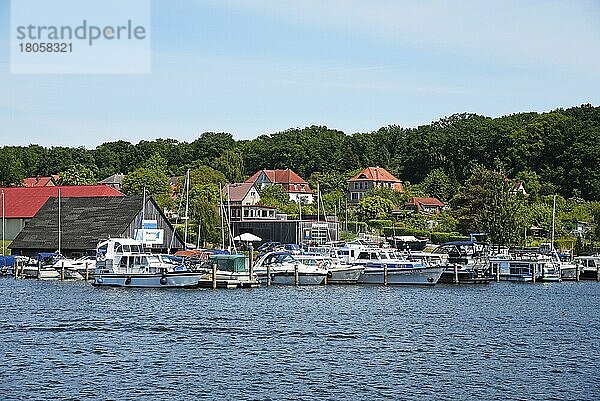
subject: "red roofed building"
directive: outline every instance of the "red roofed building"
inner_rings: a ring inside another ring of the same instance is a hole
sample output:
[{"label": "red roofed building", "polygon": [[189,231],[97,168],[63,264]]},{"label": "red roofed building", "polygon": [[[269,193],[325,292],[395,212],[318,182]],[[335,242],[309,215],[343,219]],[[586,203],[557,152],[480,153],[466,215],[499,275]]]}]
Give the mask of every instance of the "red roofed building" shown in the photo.
[{"label": "red roofed building", "polygon": [[61,192],[61,197],[67,198],[80,197],[93,197],[124,196],[124,194],[107,185],[90,185],[88,186],[47,186],[25,187],[16,187],[0,188],[4,196],[4,202],[5,224],[6,228],[5,237],[6,240],[13,240],[19,233],[30,219],[33,218],[49,198],[58,196],[59,188]]},{"label": "red roofed building", "polygon": [[406,209],[426,214],[433,214],[438,213],[445,209],[446,207],[445,203],[436,198],[432,197],[414,197],[406,203]]},{"label": "red roofed building", "polygon": [[397,178],[385,169],[380,167],[367,167],[348,181],[348,201],[352,204],[357,204],[364,196],[368,190],[379,187],[386,187],[398,192],[403,192],[402,181]]},{"label": "red roofed building", "polygon": [[307,182],[287,167],[285,170],[270,170],[264,169],[257,172],[244,182],[248,183],[252,183],[260,190],[266,186],[275,184],[282,185],[284,189],[288,194],[291,200],[296,202],[311,203],[313,202],[313,196],[312,191]]},{"label": "red roofed building", "polygon": [[56,186],[59,176],[57,175],[46,177],[31,177],[23,179],[22,183],[24,187],[49,187]]},{"label": "red roofed building", "polygon": [[246,182],[244,183],[239,183],[229,184],[223,187],[223,191],[224,199],[232,205],[254,205],[258,203],[260,199],[260,196],[256,188],[253,183]]}]

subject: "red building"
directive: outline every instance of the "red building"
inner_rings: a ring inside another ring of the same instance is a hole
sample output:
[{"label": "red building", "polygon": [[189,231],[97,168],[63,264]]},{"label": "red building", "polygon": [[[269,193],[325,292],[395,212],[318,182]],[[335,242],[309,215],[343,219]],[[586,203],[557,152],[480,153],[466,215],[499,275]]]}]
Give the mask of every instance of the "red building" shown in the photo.
[{"label": "red building", "polygon": [[5,228],[6,226],[5,240],[13,240],[23,228],[28,221],[36,215],[49,198],[58,196],[59,188],[61,197],[65,198],[82,197],[103,197],[124,196],[124,194],[107,185],[92,185],[88,186],[44,186],[22,187],[14,187],[0,188],[4,196]]}]

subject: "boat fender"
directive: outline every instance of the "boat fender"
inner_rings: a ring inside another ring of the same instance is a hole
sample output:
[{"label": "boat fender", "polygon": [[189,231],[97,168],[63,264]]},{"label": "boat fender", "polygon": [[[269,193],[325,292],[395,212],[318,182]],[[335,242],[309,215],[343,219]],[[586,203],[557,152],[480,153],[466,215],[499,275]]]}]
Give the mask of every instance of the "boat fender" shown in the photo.
[{"label": "boat fender", "polygon": [[160,279],[160,284],[162,285],[166,285],[167,283],[167,279],[166,275],[163,274],[161,278]]},{"label": "boat fender", "polygon": [[103,279],[100,277],[99,276],[96,280],[96,281],[98,284],[102,284],[103,283]]},{"label": "boat fender", "polygon": [[330,271],[327,272],[327,277],[330,278],[332,278],[332,272]]},{"label": "boat fender", "polygon": [[430,277],[426,280],[428,280],[429,283],[430,281],[430,283],[434,281],[434,279]]},{"label": "boat fender", "polygon": [[128,276],[125,281],[125,285],[129,285],[131,282],[131,278],[132,277]]}]

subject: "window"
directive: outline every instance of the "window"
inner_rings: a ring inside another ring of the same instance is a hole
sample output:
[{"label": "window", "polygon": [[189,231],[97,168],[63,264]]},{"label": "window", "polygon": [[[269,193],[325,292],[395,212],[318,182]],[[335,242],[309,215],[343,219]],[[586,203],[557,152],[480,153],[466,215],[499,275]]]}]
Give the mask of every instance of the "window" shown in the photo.
[{"label": "window", "polygon": [[358,193],[354,192],[352,192],[351,195],[351,199],[354,200],[358,200]]}]

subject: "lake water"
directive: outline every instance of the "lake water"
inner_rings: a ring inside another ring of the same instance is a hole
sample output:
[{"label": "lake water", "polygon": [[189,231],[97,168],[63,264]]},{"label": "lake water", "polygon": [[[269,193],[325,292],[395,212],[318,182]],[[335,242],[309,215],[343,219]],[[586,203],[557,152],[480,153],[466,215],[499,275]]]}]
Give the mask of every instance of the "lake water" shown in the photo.
[{"label": "lake water", "polygon": [[172,291],[94,288],[84,283],[0,279],[0,298],[3,308],[0,317],[0,400],[98,399],[103,400],[190,400],[201,399],[264,400],[369,400],[373,399],[438,400],[600,400],[600,282],[538,284],[495,283],[479,286],[392,287],[364,286],[277,287],[241,290],[176,290]]}]

